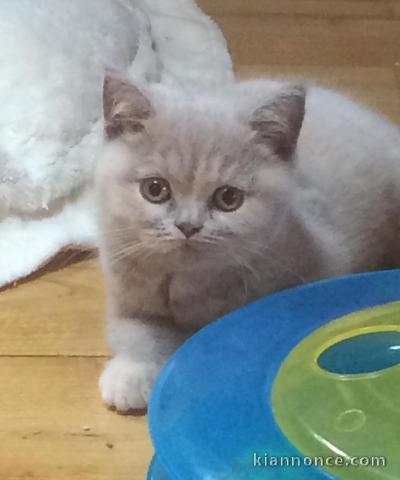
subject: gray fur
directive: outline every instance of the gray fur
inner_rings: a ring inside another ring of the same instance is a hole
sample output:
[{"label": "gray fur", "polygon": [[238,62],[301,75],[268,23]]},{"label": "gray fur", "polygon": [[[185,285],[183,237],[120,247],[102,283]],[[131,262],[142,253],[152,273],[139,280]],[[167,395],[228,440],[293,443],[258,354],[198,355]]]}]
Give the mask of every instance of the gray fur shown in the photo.
[{"label": "gray fur", "polygon": [[[379,116],[330,91],[311,86],[306,91],[303,86],[264,81],[239,83],[219,90],[192,92],[173,91],[161,86],[138,88],[113,79],[113,89],[105,89],[105,123],[112,126],[116,112],[123,112],[124,121],[112,132],[99,169],[97,180],[102,241],[101,255],[107,283],[109,314],[109,340],[115,357],[105,369],[100,382],[104,401],[122,410],[145,407],[148,393],[162,364],[187,336],[224,314],[263,295],[302,283],[343,274],[399,265],[400,136],[398,128]],[[151,204],[141,196],[139,186],[141,178],[158,176],[168,179],[174,196],[167,204]],[[224,185],[232,185],[246,192],[244,204],[235,212],[222,212],[209,207],[213,191]],[[176,226],[185,222],[203,227],[188,240]],[[123,128],[140,121],[141,129]]]}]

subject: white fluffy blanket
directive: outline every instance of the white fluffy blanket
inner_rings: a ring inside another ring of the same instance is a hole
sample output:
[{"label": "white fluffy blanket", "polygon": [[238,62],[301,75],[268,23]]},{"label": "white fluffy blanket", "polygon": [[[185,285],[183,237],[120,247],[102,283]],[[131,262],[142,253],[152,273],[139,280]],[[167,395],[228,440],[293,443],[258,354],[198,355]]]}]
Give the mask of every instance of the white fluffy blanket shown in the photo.
[{"label": "white fluffy blanket", "polygon": [[96,225],[91,187],[97,149],[101,144],[103,136],[101,92],[104,70],[110,68],[123,72],[133,79],[137,77],[151,81],[172,82],[184,85],[193,82],[216,83],[232,79],[232,66],[223,36],[212,20],[191,0],[0,0],[0,287],[28,275],[65,247],[71,245],[96,246]]}]

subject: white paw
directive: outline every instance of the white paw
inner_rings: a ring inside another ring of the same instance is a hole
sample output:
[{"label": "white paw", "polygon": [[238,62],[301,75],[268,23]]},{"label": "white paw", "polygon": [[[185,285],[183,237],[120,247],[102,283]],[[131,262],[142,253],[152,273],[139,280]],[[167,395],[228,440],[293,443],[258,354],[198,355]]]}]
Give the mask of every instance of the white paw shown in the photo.
[{"label": "white paw", "polygon": [[127,358],[115,356],[106,366],[100,378],[100,388],[103,399],[106,404],[111,407],[115,407],[118,411],[125,412],[132,409],[142,409],[146,408],[150,392],[158,373],[159,368],[154,364],[139,363]]}]

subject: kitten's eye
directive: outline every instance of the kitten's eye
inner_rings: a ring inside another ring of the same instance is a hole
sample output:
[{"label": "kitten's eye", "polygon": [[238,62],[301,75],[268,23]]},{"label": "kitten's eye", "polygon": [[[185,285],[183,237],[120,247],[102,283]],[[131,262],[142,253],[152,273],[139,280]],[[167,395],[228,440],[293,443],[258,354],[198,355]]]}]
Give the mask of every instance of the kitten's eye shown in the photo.
[{"label": "kitten's eye", "polygon": [[214,207],[220,210],[227,212],[231,212],[239,209],[242,205],[244,201],[244,192],[237,188],[230,186],[224,186],[217,189],[214,193],[212,197],[212,203]]},{"label": "kitten's eye", "polygon": [[168,181],[160,177],[150,177],[142,180],[140,186],[140,191],[143,197],[148,201],[152,203],[163,203],[168,201],[171,197],[171,189]]}]

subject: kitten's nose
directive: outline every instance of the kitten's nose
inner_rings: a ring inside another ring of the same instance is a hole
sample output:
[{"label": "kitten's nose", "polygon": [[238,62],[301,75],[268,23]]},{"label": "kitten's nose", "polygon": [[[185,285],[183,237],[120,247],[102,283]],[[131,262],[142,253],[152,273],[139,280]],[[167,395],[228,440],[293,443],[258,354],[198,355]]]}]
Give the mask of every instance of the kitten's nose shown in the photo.
[{"label": "kitten's nose", "polygon": [[180,223],[175,224],[178,229],[187,237],[185,238],[189,238],[198,232],[202,229],[202,225],[195,225],[188,222],[184,222]]}]

